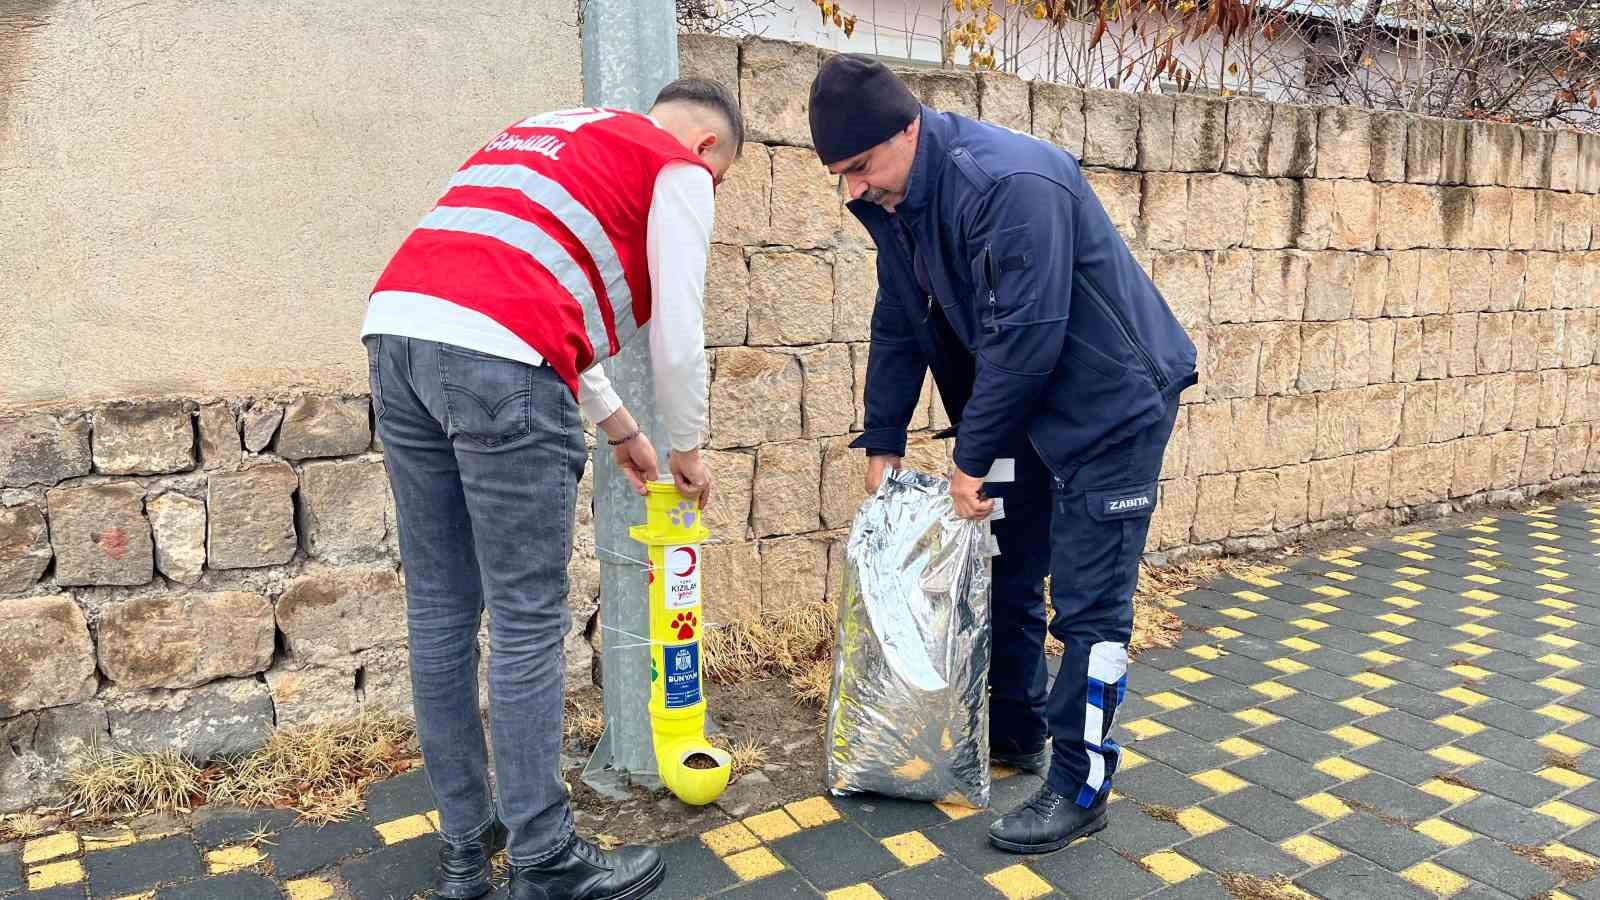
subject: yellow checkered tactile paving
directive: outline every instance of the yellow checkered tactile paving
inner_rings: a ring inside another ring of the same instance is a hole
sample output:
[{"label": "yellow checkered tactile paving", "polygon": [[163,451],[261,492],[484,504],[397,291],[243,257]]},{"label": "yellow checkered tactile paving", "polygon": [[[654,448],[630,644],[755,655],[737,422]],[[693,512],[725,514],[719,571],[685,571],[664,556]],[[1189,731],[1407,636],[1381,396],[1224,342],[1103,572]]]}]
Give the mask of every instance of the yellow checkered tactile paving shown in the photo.
[{"label": "yellow checkered tactile paving", "polygon": [[[1126,714],[1116,717],[1114,735],[1122,744],[1109,831],[1074,842],[1074,853],[1116,858],[1117,828],[1139,850],[1112,864],[1143,879],[1135,894],[1168,884],[1180,891],[1212,887],[1204,860],[1251,833],[1255,815],[1298,816],[1303,830],[1270,839],[1294,867],[1273,888],[1281,898],[1319,896],[1319,874],[1372,858],[1361,847],[1401,828],[1436,851],[1380,874],[1395,891],[1418,890],[1435,897],[1465,897],[1478,885],[1452,850],[1506,845],[1474,810],[1505,802],[1494,774],[1510,765],[1543,789],[1527,788],[1528,856],[1543,865],[1600,866],[1594,854],[1596,763],[1593,670],[1600,665],[1600,568],[1586,532],[1600,527],[1559,504],[1531,516],[1495,515],[1466,532],[1457,527],[1411,533],[1403,541],[1340,548],[1312,563],[1247,571],[1202,602],[1188,595],[1169,604],[1182,617],[1202,617],[1187,640],[1159,662],[1132,662]],[[1120,886],[1074,881],[1082,867],[1056,865],[1048,855],[992,862],[985,835],[991,817],[1030,794],[1036,777],[994,767],[996,809],[978,810],[954,797],[924,806],[893,804],[908,819],[897,827],[869,828],[876,806],[819,795],[725,820],[683,842],[723,884],[753,897],[802,887],[830,900],[876,900],[903,895],[916,878],[965,879],[952,897],[1034,898],[1125,893]],[[25,890],[79,892],[95,900],[150,900],[160,887],[95,895],[98,854],[128,852],[182,830],[115,826],[39,834],[0,854],[0,886],[8,876]],[[278,848],[271,836],[195,848],[198,878],[274,877]],[[370,822],[370,854],[433,847],[438,812],[425,809]],[[345,896],[350,870],[342,863],[277,883],[288,900],[332,900]],[[1514,740],[1537,744],[1535,758],[1514,765],[1507,752]],[[1574,884],[1559,879],[1549,898],[1578,897]],[[869,873],[847,868],[873,853],[879,861]],[[916,893],[927,900],[941,896],[935,886]],[[843,840],[836,854],[814,846]],[[1190,768],[1202,747],[1211,757]]]}]

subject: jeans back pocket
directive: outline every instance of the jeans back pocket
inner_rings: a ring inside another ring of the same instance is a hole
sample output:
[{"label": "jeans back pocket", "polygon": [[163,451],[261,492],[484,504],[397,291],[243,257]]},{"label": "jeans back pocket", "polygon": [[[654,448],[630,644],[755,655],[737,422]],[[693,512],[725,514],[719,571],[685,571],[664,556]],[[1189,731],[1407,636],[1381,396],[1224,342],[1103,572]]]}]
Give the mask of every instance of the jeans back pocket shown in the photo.
[{"label": "jeans back pocket", "polygon": [[533,367],[525,363],[447,345],[439,345],[440,384],[444,397],[450,437],[466,437],[483,446],[492,447],[514,442],[527,436],[532,431],[532,403]]}]

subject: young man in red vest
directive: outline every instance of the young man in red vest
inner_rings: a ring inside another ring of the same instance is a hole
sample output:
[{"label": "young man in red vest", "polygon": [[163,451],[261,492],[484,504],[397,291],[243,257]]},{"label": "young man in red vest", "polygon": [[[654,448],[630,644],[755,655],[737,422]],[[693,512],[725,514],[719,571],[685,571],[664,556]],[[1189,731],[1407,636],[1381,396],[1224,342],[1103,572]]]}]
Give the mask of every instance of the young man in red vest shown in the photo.
[{"label": "young man in red vest", "polygon": [[[397,511],[408,606],[409,653],[419,736],[443,836],[437,891],[458,900],[488,893],[491,855],[505,846],[511,866],[510,896],[516,900],[632,900],[649,894],[664,877],[663,863],[649,847],[604,852],[575,833],[559,762],[564,704],[562,637],[571,623],[566,597],[577,486],[587,457],[580,410],[606,435],[619,465],[639,493],[657,476],[656,453],[598,366],[647,325],[657,402],[671,443],[670,470],[680,492],[705,504],[712,485],[699,453],[707,416],[702,300],[715,187],[742,149],[743,125],[737,101],[723,85],[686,78],[663,88],[649,114],[589,108],[534,115],[493,137],[457,171],[438,203],[402,244],[374,287],[362,336],[369,350],[370,387]],[[489,609],[489,710],[496,788],[491,800],[488,753],[479,714],[477,637],[483,609]]]}]

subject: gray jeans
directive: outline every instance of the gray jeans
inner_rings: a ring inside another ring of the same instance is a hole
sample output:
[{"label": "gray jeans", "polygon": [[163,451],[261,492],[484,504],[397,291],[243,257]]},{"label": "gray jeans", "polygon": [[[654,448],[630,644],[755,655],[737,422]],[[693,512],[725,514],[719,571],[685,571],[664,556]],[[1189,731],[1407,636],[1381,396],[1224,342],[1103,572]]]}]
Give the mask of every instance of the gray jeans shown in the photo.
[{"label": "gray jeans", "polygon": [[499,814],[509,830],[508,857],[516,866],[543,863],[562,845],[574,826],[559,766],[564,706],[563,636],[571,617],[566,599],[576,491],[587,455],[576,401],[552,368],[532,366],[434,342],[384,335],[366,337],[373,404],[398,514],[399,540],[407,594],[410,668],[421,748],[446,841],[459,842],[478,836],[492,821],[487,746],[479,713],[477,641],[481,612],[489,610],[489,710]]}]

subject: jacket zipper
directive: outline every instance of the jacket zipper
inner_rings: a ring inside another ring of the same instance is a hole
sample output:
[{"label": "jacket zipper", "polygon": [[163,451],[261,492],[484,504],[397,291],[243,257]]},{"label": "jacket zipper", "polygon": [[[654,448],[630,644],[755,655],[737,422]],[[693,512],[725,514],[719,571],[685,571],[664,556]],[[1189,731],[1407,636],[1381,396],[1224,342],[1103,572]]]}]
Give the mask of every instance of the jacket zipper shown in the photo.
[{"label": "jacket zipper", "polygon": [[1080,286],[1115,324],[1125,340],[1139,357],[1154,381],[1163,392],[1168,386],[1167,380],[1162,376],[1143,346],[1135,340],[1130,327],[1117,309],[1102,297],[1081,273],[1074,273],[1074,279]]}]

